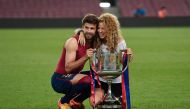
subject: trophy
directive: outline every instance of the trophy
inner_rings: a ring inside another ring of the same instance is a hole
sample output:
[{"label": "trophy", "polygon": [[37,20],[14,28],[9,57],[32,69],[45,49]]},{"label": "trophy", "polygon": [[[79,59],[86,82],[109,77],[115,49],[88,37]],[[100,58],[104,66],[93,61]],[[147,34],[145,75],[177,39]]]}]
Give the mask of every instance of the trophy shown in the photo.
[{"label": "trophy", "polygon": [[98,73],[99,77],[103,78],[108,84],[108,91],[105,95],[104,103],[100,105],[96,106],[100,109],[107,109],[122,108],[122,105],[120,100],[114,96],[114,95],[111,90],[111,85],[113,80],[122,74],[122,66],[121,62],[122,56],[122,52],[118,53],[114,52],[105,52],[95,51],[92,60],[92,64],[94,65],[95,69]]}]

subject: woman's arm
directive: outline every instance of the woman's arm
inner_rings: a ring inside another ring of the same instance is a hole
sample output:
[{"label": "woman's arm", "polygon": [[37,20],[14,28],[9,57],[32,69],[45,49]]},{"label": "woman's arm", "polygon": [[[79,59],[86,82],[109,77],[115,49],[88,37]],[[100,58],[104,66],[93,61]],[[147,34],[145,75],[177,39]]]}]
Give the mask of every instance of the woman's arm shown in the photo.
[{"label": "woman's arm", "polygon": [[85,40],[84,31],[80,31],[79,34],[79,38],[78,43],[82,45],[83,46],[85,46],[86,42]]},{"label": "woman's arm", "polygon": [[85,40],[84,31],[80,28],[79,28],[75,30],[75,34],[80,36],[79,37],[78,43],[83,46],[85,45],[86,41]]},{"label": "woman's arm", "polygon": [[123,56],[122,55],[124,54],[120,53],[122,54],[119,53],[121,50],[127,50],[126,54],[127,53],[129,57],[129,62],[131,62],[133,58],[133,53],[132,49],[127,47],[126,44],[125,40],[120,40],[117,47],[117,52],[121,55],[121,60]]}]

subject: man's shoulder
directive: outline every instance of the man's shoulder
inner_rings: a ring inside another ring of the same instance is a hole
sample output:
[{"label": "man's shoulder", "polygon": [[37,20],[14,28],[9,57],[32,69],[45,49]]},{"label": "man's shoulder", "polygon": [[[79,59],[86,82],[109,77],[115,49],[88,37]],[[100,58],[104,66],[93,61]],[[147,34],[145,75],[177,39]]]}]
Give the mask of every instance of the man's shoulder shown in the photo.
[{"label": "man's shoulder", "polygon": [[74,37],[70,37],[72,38],[67,39],[65,43],[65,47],[67,48],[70,47],[68,48],[73,47],[78,47],[78,43],[76,38]]},{"label": "man's shoulder", "polygon": [[79,35],[75,35],[71,36],[69,39],[68,38],[66,42],[70,41],[68,42],[73,41],[77,41],[79,37],[77,36]]}]

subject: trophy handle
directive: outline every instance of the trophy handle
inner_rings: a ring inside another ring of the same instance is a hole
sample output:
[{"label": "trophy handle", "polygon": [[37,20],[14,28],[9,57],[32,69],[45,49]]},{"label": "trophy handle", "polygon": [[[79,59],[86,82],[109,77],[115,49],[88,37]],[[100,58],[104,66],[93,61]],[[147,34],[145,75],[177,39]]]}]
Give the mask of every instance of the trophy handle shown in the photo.
[{"label": "trophy handle", "polygon": [[118,57],[120,63],[123,63],[123,56],[122,58],[123,54],[122,56],[123,53],[128,55],[132,55],[130,54],[128,54],[128,48],[126,49],[120,50]]},{"label": "trophy handle", "polygon": [[122,50],[120,50],[118,57],[120,63],[123,63],[122,54],[126,52],[126,49]]}]

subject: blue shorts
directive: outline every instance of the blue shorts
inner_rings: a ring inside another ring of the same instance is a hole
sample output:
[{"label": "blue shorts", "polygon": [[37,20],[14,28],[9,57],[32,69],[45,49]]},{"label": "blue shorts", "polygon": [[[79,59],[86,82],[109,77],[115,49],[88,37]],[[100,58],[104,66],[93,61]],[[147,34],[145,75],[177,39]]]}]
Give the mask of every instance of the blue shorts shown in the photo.
[{"label": "blue shorts", "polygon": [[[52,76],[51,81],[52,87],[56,92],[61,93],[66,95],[61,98],[62,103],[64,103],[68,102],[77,95],[81,94],[80,95],[80,96],[76,98],[76,101],[81,102],[83,101],[90,96],[90,82],[88,83],[78,83],[74,85],[69,81],[71,80],[78,74],[69,74],[65,75],[61,74],[55,72]],[[89,75],[85,73],[90,73],[88,72],[83,72],[80,74],[84,74]]]},{"label": "blue shorts", "polygon": [[57,73],[55,73],[52,75],[51,82],[53,88],[56,92],[65,94],[68,93],[69,90],[71,86],[71,84],[70,80],[74,78],[73,77],[77,74],[70,74],[64,75]]}]

